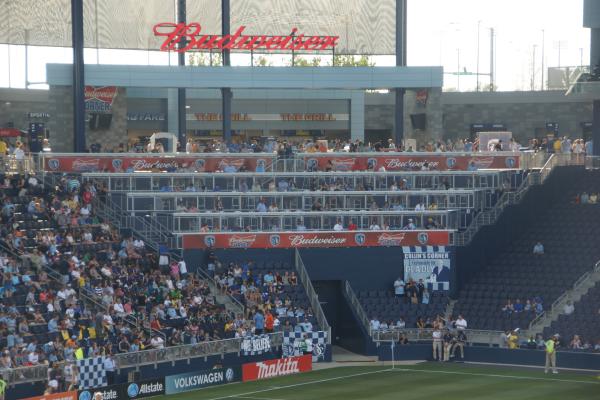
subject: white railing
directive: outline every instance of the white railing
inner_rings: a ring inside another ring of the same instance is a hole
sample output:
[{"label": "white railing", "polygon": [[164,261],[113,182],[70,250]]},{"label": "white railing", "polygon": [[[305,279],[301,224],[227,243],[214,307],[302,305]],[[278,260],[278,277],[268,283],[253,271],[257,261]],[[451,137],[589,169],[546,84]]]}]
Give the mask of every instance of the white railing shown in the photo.
[{"label": "white railing", "polygon": [[295,267],[301,282],[304,286],[311,305],[311,307],[316,318],[320,328],[328,333],[327,338],[328,344],[331,344],[331,328],[327,321],[325,314],[319,301],[318,296],[313,286],[302,259],[297,248],[295,251]]},{"label": "white railing", "polygon": [[[432,340],[432,334],[434,330],[429,328],[425,329],[409,328],[394,328],[390,329],[378,330],[372,332],[372,336],[373,340],[377,345],[381,342],[399,341],[401,336],[405,337],[409,342],[430,341]],[[467,338],[466,343],[473,344],[480,344],[492,346],[501,344],[501,337],[502,331],[481,330],[467,329],[464,332]]]},{"label": "white railing", "polygon": [[360,322],[368,333],[371,338],[372,335],[371,328],[369,319],[360,302],[358,298],[350,285],[349,281],[344,281],[344,294],[346,298],[349,302],[352,308],[355,312]]},{"label": "white railing", "polygon": [[544,318],[549,317],[554,317],[556,313],[560,311],[560,307],[563,302],[570,297],[572,292],[579,290],[584,283],[588,280],[593,273],[600,271],[600,261],[597,261],[592,270],[586,272],[579,277],[572,287],[561,294],[551,305],[548,310],[546,310],[529,323],[529,328],[530,330]]}]

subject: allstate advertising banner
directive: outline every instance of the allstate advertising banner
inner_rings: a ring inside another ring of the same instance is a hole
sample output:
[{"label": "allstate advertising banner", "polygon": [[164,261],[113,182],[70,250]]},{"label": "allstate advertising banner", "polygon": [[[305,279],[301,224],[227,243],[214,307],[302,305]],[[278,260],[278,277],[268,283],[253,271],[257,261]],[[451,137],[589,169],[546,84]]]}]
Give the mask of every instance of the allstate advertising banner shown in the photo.
[{"label": "allstate advertising banner", "polygon": [[165,383],[163,378],[156,378],[158,379],[153,379],[114,385],[91,389],[81,390],[78,393],[78,400],[94,400],[94,393],[102,393],[102,400],[129,400],[157,396],[165,394]]},{"label": "allstate advertising banner", "polygon": [[451,266],[450,248],[443,246],[403,246],[404,260],[404,281],[412,280],[417,282],[422,279],[426,286],[430,290],[450,290]]},{"label": "allstate advertising banner", "polygon": [[245,154],[235,155],[225,155],[217,157],[204,156],[200,153],[196,155],[168,155],[156,156],[151,153],[146,155],[128,154],[103,155],[91,153],[72,155],[52,154],[44,155],[44,171],[51,172],[80,173],[85,172],[121,172],[148,171],[189,172],[238,172],[242,171],[253,172],[263,172],[270,171],[276,156],[269,154],[262,154],[258,157]]},{"label": "allstate advertising banner", "polygon": [[426,163],[429,170],[446,171],[474,171],[480,169],[496,169],[519,168],[520,162],[520,153],[478,154],[430,154],[408,153],[381,153],[381,155],[360,155],[360,153],[334,154],[325,153],[321,155],[317,153],[302,155],[306,171],[324,171],[328,170],[339,171],[353,171],[376,170],[383,168],[387,171],[419,171]]},{"label": "allstate advertising banner", "polygon": [[310,232],[248,233],[216,233],[183,235],[183,249],[227,248],[320,248],[343,247],[384,247],[429,245],[444,246],[449,245],[449,231],[439,230],[427,230],[423,231],[378,231]]},{"label": "allstate advertising banner", "polygon": [[165,379],[165,392],[167,395],[190,391],[208,387],[226,384],[241,381],[242,377],[240,365],[235,367],[231,367],[209,370],[186,373],[168,376]]}]

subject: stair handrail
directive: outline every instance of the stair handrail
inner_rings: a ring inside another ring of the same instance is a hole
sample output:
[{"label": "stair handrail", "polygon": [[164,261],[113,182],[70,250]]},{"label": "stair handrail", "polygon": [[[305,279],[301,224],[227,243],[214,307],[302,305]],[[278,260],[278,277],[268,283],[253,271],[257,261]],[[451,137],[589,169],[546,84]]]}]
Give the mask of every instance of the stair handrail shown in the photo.
[{"label": "stair handrail", "polygon": [[331,344],[331,327],[328,322],[318,298],[318,294],[316,292],[309,276],[298,249],[295,249],[295,267],[300,281],[303,285],[310,302],[311,306],[320,328],[327,332],[327,338],[328,344]]},{"label": "stair handrail", "polygon": [[369,337],[372,337],[373,331],[372,333],[371,328],[370,321],[359,300],[351,286],[349,281],[344,281],[344,294],[346,298],[350,303],[353,309],[356,313],[360,323],[362,323],[364,328],[368,333]]},{"label": "stair handrail", "polygon": [[545,311],[539,315],[533,320],[529,323],[529,329],[532,329],[541,319],[549,314],[552,315],[557,311],[559,306],[566,298],[570,297],[572,291],[578,290],[588,279],[593,273],[600,271],[600,260],[594,264],[592,271],[587,271],[578,278],[572,287],[563,292],[550,306],[549,310]]}]

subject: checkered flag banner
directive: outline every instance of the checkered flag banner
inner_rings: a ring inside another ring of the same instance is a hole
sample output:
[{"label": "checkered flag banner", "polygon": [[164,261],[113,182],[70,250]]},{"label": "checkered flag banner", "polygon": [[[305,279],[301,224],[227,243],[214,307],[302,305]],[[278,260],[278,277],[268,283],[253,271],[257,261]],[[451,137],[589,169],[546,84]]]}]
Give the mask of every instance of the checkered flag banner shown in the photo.
[{"label": "checkered flag banner", "polygon": [[104,357],[95,357],[79,360],[77,360],[77,365],[79,373],[79,389],[91,389],[105,386],[107,385],[106,372],[103,365]]},{"label": "checkered flag banner", "polygon": [[269,352],[271,349],[271,344],[270,335],[264,334],[250,337],[246,337],[242,339],[240,352],[245,356],[249,356],[258,355]]},{"label": "checkered flag banner", "polygon": [[323,331],[305,332],[297,332],[284,332],[282,348],[283,357],[289,357],[302,355],[302,344],[305,339],[305,335],[312,339],[313,347],[313,362],[317,362],[324,359],[327,342],[327,332]]}]

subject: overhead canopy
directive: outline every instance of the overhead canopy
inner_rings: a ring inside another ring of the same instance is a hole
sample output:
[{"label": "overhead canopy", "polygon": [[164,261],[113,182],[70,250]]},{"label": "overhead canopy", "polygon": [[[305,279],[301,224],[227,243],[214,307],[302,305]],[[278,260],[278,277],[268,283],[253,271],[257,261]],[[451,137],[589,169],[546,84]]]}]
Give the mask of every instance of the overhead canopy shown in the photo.
[{"label": "overhead canopy", "polygon": [[[245,34],[286,35],[295,27],[307,35],[319,35],[340,36],[336,53],[349,54],[395,54],[395,0],[231,0],[231,31],[242,25],[246,26]],[[84,25],[85,47],[117,49],[159,49],[163,39],[154,37],[152,28],[156,23],[176,21],[175,1],[159,0],[84,0]],[[71,47],[71,0],[0,0],[0,43],[66,47]],[[221,11],[220,2],[215,0],[187,0],[187,21],[201,23],[203,34],[221,34]]]}]

